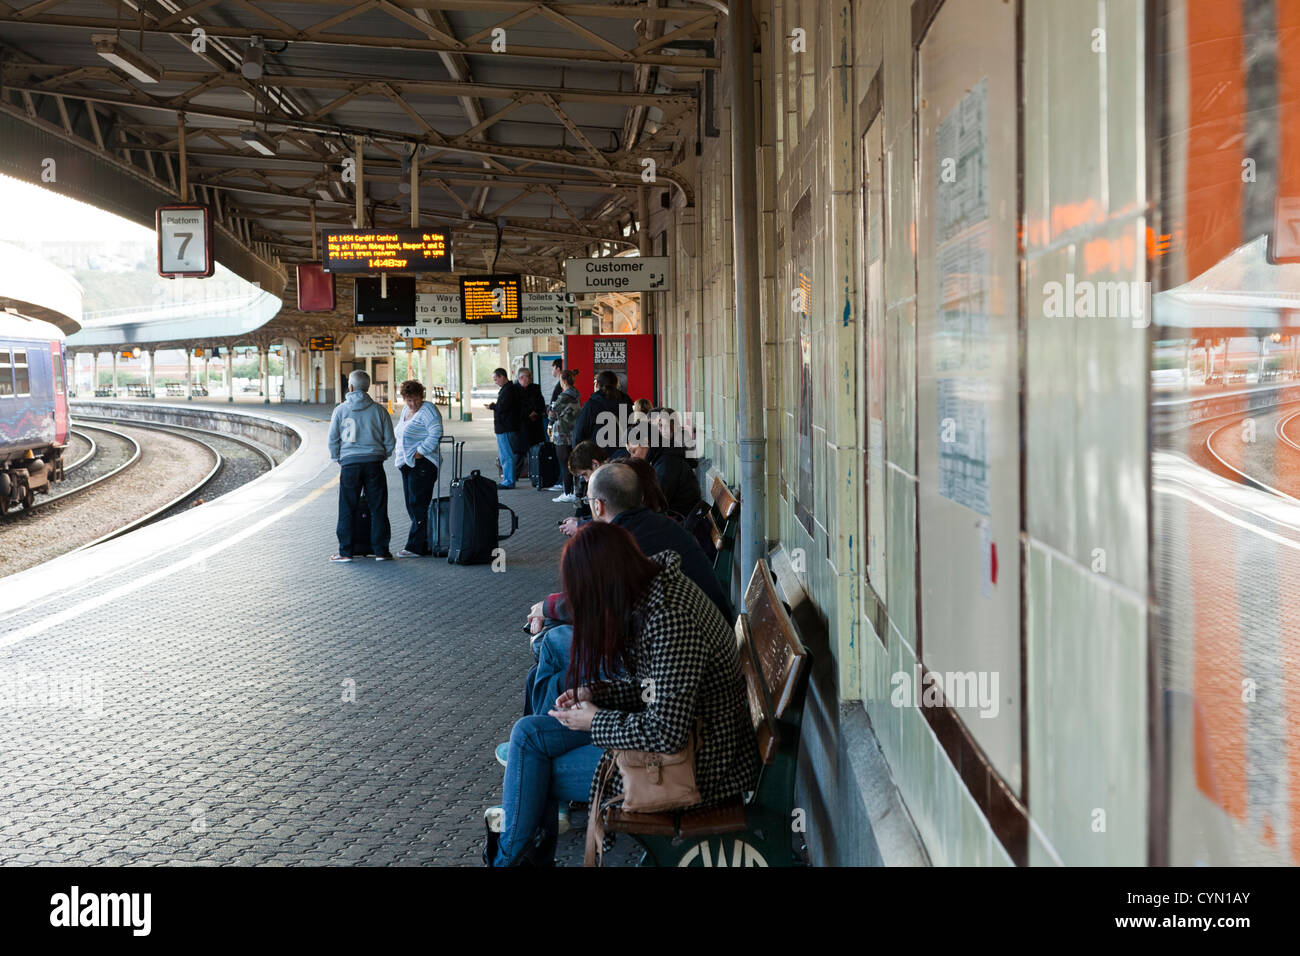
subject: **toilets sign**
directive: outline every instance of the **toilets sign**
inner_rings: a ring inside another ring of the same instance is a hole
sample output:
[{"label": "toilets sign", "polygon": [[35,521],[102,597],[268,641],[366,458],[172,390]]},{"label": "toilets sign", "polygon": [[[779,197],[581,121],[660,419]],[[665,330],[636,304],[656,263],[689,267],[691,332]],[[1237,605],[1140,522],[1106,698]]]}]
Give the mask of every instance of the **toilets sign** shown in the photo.
[{"label": "toilets sign", "polygon": [[570,259],[565,261],[566,291],[573,294],[608,292],[657,292],[671,289],[671,261],[669,257],[604,257],[592,259]]}]

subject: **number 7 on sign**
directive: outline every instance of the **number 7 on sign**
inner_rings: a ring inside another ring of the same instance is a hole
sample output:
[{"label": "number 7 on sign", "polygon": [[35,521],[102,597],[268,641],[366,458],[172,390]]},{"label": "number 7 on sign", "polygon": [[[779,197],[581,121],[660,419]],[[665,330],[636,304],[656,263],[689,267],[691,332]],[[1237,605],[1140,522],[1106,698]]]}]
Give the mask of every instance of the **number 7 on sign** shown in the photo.
[{"label": "number 7 on sign", "polygon": [[174,234],[178,238],[183,240],[181,243],[177,254],[178,258],[183,260],[185,257],[186,250],[193,237],[193,232],[178,232]]}]

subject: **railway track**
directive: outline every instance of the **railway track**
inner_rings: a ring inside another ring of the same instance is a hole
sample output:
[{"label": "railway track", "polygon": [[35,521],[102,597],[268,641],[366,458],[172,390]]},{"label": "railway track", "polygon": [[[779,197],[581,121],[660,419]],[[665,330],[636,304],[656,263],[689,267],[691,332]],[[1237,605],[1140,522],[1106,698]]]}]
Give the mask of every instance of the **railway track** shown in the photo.
[{"label": "railway track", "polygon": [[[0,576],[35,565],[63,553],[92,547],[226,493],[269,471],[277,462],[265,449],[244,439],[185,426],[133,422],[79,415],[70,431],[86,444],[87,452],[64,468],[65,479],[58,493],[38,498],[31,507],[11,512],[0,523]],[[146,433],[157,433],[156,442]]]}]

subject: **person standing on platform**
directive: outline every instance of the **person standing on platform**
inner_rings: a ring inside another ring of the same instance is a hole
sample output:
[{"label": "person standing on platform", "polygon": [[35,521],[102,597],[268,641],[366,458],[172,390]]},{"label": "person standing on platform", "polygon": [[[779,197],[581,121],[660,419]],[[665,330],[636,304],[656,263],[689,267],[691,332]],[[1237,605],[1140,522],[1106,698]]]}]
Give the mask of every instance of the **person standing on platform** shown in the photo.
[{"label": "person standing on platform", "polygon": [[533,382],[531,369],[521,368],[518,374],[518,382],[522,395],[522,415],[521,422],[525,452],[533,446],[546,441],[546,429],[547,415],[546,402],[540,386]]},{"label": "person standing on platform", "polygon": [[565,388],[552,404],[551,415],[553,419],[552,436],[556,447],[558,463],[562,477],[563,493],[552,501],[573,503],[578,500],[574,492],[574,476],[568,467],[568,459],[573,447],[572,440],[573,427],[579,413],[581,401],[576,386],[577,370],[570,369],[561,373],[561,383]]},{"label": "person standing on platform", "polygon": [[393,556],[389,550],[391,531],[387,512],[388,504],[384,461],[394,454],[396,442],[390,414],[369,397],[370,376],[359,368],[349,375],[345,401],[334,409],[328,435],[330,458],[340,464],[339,509],[337,527],[339,551],[329,559],[339,563],[352,561],[353,530],[363,487],[371,516],[371,544],[376,560],[391,560]]},{"label": "person standing on platform", "polygon": [[440,413],[435,404],[424,400],[425,388],[419,381],[409,380],[402,384],[400,392],[406,406],[395,428],[396,446],[395,458],[402,475],[405,504],[410,520],[410,529],[405,547],[397,553],[398,559],[425,556],[431,553],[429,538],[428,512],[437,480],[440,463],[439,443],[444,432]]},{"label": "person standing on platform", "polygon": [[555,359],[552,363],[552,376],[554,381],[554,385],[548,406],[553,408],[556,402],[566,387],[562,379],[563,375],[563,365],[561,359]]},{"label": "person standing on platform", "polygon": [[586,440],[594,441],[599,447],[608,450],[622,448],[625,440],[624,430],[631,424],[632,403],[629,397],[620,389],[618,376],[613,371],[603,370],[595,377],[595,391],[582,407],[574,427],[573,442],[575,446]]},{"label": "person standing on platform", "polygon": [[496,401],[484,406],[494,412],[494,427],[502,473],[502,477],[498,487],[503,490],[515,488],[518,447],[522,443],[521,434],[522,395],[518,385],[513,382],[504,368],[496,368],[493,377],[500,390]]}]

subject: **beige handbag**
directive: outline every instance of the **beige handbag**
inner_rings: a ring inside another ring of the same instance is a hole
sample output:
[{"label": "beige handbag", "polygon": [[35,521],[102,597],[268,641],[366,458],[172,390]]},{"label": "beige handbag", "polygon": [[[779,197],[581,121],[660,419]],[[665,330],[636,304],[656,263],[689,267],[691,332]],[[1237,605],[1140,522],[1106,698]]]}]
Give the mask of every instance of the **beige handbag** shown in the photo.
[{"label": "beige handbag", "polygon": [[[668,754],[634,750],[610,750],[613,758],[605,767],[596,791],[596,801],[590,810],[586,836],[585,866],[603,864],[604,811],[617,804],[626,812],[650,813],[687,808],[702,803],[695,777],[695,762],[699,725],[698,720],[683,750]],[[623,779],[623,793],[606,800],[603,796],[616,767]]]}]

